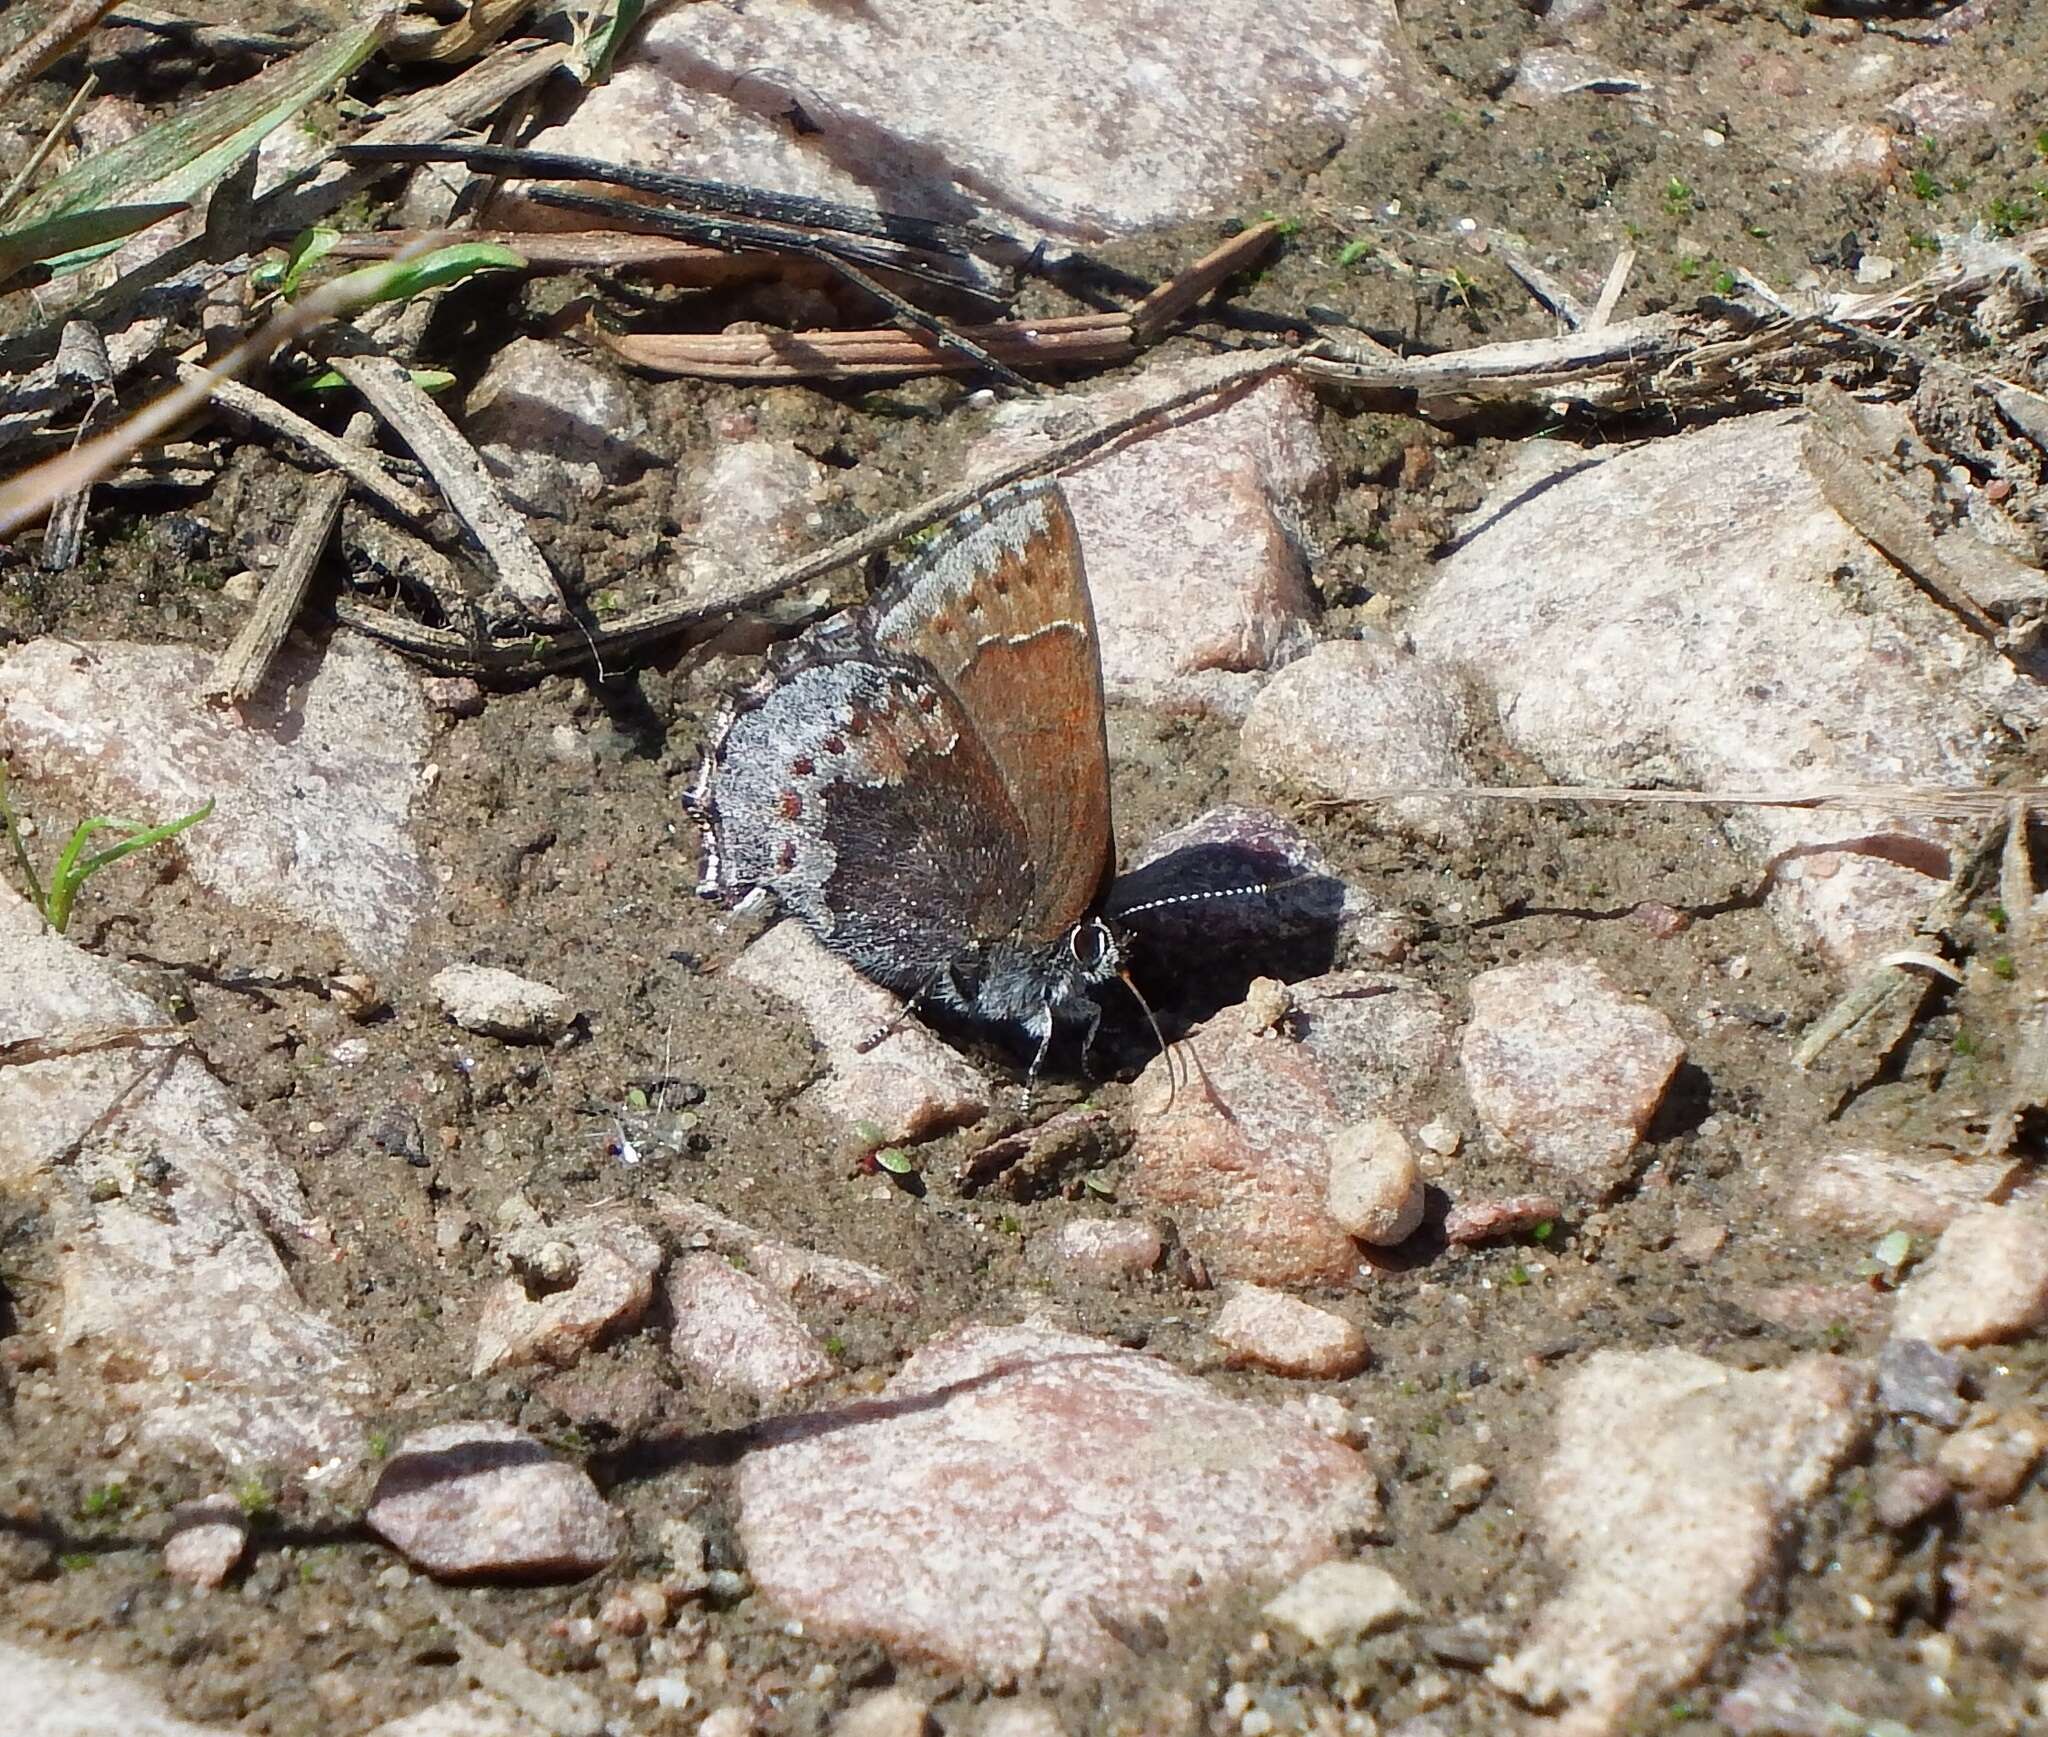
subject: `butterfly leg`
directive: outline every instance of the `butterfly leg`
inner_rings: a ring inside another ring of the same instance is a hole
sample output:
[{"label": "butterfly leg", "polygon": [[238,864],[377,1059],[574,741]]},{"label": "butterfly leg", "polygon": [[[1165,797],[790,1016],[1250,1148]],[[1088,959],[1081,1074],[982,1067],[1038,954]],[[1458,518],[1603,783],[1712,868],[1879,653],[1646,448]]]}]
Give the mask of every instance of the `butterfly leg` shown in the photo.
[{"label": "butterfly leg", "polygon": [[1091,1064],[1093,1046],[1097,1038],[1102,1021],[1102,1011],[1099,1005],[1090,1000],[1086,1004],[1086,1022],[1082,1037],[1081,1052],[1083,1067],[1091,1079],[1096,1077]]},{"label": "butterfly leg", "polygon": [[913,1018],[921,1005],[925,1004],[938,986],[947,968],[941,965],[920,988],[907,998],[895,1014],[868,1033],[856,1044],[856,1053],[868,1054]]},{"label": "butterfly leg", "polygon": [[1042,1003],[1040,1015],[1030,1023],[1028,1029],[1037,1033],[1039,1042],[1027,1072],[1022,1107],[1025,1112],[1029,1112],[1034,1084],[1046,1062],[1056,1029],[1056,1023],[1052,1001],[1048,999]]}]

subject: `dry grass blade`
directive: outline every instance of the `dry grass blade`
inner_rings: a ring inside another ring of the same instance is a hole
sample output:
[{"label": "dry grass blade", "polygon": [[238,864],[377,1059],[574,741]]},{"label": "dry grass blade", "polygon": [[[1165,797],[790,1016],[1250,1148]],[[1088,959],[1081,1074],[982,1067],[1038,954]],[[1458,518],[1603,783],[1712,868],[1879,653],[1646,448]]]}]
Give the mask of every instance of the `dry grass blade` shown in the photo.
[{"label": "dry grass blade", "polygon": [[[65,328],[58,358],[58,371],[84,384],[92,395],[75,437],[74,448],[91,437],[115,404],[113,369],[104,341],[96,329],[83,321],[72,321]],[[89,480],[54,504],[39,560],[45,571],[65,571],[75,565],[83,550],[86,517],[92,486]]]},{"label": "dry grass blade", "polygon": [[0,106],[9,102],[21,88],[86,35],[109,9],[113,0],[69,0],[57,5],[41,5],[29,0],[0,19]]},{"label": "dry grass blade", "polygon": [[513,611],[545,626],[567,622],[570,612],[558,584],[524,524],[506,501],[473,448],[429,395],[413,382],[405,366],[387,357],[333,355],[328,361],[407,445],[436,482],[446,500],[480,545],[495,574],[494,594]]},{"label": "dry grass blade", "polygon": [[394,31],[386,53],[391,60],[401,63],[451,64],[477,57],[504,37],[532,7],[535,0],[472,0],[458,20],[444,27],[407,24]]},{"label": "dry grass blade", "polygon": [[1819,790],[1683,790],[1635,788],[1620,786],[1493,786],[1416,785],[1385,787],[1368,795],[1326,800],[1317,807],[1340,808],[1424,797],[1454,801],[1562,802],[1598,804],[1756,807],[1967,819],[1997,815],[2013,805],[2048,810],[2048,786],[1848,786]]},{"label": "dry grass blade", "polygon": [[1138,344],[1149,345],[1214,289],[1253,265],[1285,232],[1286,226],[1275,219],[1251,227],[1225,241],[1142,299],[1131,311],[1131,325]]},{"label": "dry grass blade", "polygon": [[[302,605],[314,571],[334,529],[351,479],[344,473],[317,478],[309,486],[293,532],[282,557],[264,585],[255,606],[236,637],[218,659],[198,693],[209,702],[237,708],[255,696]],[[376,425],[368,412],[357,412],[350,420],[344,439],[358,448],[366,445]]]},{"label": "dry grass blade", "polygon": [[[900,379],[936,373],[969,371],[984,365],[976,355],[928,334],[891,328],[785,333],[713,334],[614,334],[592,325],[592,338],[626,362],[666,375],[776,383],[804,379]],[[1137,349],[1129,314],[1092,314],[1037,321],[1007,321],[961,328],[956,335],[1006,364],[1017,367],[1076,366],[1127,360]]]},{"label": "dry grass blade", "polygon": [[[604,269],[653,273],[668,281],[698,287],[719,287],[783,274],[785,262],[730,252],[669,237],[607,230],[570,232],[464,230],[464,239],[516,247],[535,271],[555,273]],[[425,231],[402,230],[353,233],[340,236],[326,257],[335,260],[379,260],[420,243]]]},{"label": "dry grass blade", "polygon": [[14,207],[21,192],[34,178],[58,143],[67,133],[99,88],[97,73],[89,73],[72,94],[63,110],[19,167],[13,172],[0,196],[0,221],[4,221]]}]

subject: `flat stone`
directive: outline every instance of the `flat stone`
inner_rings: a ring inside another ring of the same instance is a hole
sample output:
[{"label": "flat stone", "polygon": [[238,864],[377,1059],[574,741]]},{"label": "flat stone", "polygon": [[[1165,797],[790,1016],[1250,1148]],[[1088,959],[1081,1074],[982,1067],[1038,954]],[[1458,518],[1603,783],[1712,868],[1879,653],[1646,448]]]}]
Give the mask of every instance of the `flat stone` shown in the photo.
[{"label": "flat stone", "polygon": [[55,1339],[61,1368],[77,1378],[77,1388],[151,1444],[243,1466],[313,1474],[358,1452],[368,1382],[348,1336],[303,1304],[272,1238],[285,1238],[320,1259],[332,1252],[325,1226],[313,1217],[293,1172],[255,1121],[190,1050],[156,1048],[163,1038],[118,1042],[120,1033],[170,1029],[173,1021],[114,968],[49,931],[24,899],[0,885],[0,1046],[44,1042],[53,1058],[0,1067],[0,1187],[38,1201],[50,1216],[59,1300]]},{"label": "flat stone", "polygon": [[1272,1285],[1348,1283],[1360,1267],[1359,1246],[1328,1210],[1330,1143],[1362,1114],[1398,1112],[1404,1099],[1434,1081],[1448,1057],[1451,1026],[1440,999],[1402,978],[1343,971],[1290,986],[1291,1011],[1283,1029],[1252,1031],[1237,1009],[1226,1009],[1181,1041],[1194,1047],[1228,1113],[1199,1084],[1169,1089],[1180,1062],[1161,1056],[1148,1066],[1134,1090],[1133,1197],[1174,1217],[1185,1244],[1215,1276]]},{"label": "flat stone", "polygon": [[574,1265],[574,1280],[557,1288],[545,1288],[528,1276],[510,1275],[487,1293],[480,1314],[471,1373],[477,1377],[505,1367],[538,1364],[568,1369],[607,1336],[631,1330],[647,1312],[663,1257],[659,1243],[644,1227],[614,1215],[598,1214],[548,1230],[569,1252]]},{"label": "flat stone", "polygon": [[384,1465],[365,1516],[366,1523],[414,1566],[439,1579],[503,1578],[525,1580],[578,1580],[611,1564],[625,1544],[624,1528],[585,1473],[515,1427],[482,1419],[435,1426],[409,1437]]},{"label": "flat stone", "polygon": [[153,1686],[79,1657],[75,1648],[62,1657],[47,1657],[0,1639],[0,1727],[14,1737],[182,1737],[234,1737],[241,1727],[194,1723],[173,1715]]},{"label": "flat stone", "polygon": [[1612,1194],[1633,1172],[1633,1154],[1686,1050],[1665,1015],[1628,997],[1595,965],[1563,960],[1541,960],[1483,972],[1468,985],[1473,1014],[1460,1043],[1460,1063],[1474,1108],[1493,1135],[1546,1171],[1597,1198]]},{"label": "flat stone", "polygon": [[487,467],[498,477],[514,503],[529,511],[562,516],[578,501],[594,501],[609,487],[625,482],[660,460],[645,444],[649,431],[634,391],[626,380],[558,342],[517,336],[497,350],[464,404],[464,427]]},{"label": "flat stone", "polygon": [[174,1580],[196,1588],[219,1587],[242,1559],[248,1543],[250,1523],[234,1497],[221,1495],[179,1505],[173,1510],[163,1550],[166,1573]]},{"label": "flat stone", "polygon": [[470,963],[455,963],[436,973],[428,985],[445,1015],[465,1030],[511,1042],[552,1042],[567,1032],[576,1016],[573,1004],[559,990],[507,970]]},{"label": "flat stone", "polygon": [[798,1006],[822,1051],[828,1077],[805,1090],[797,1101],[849,1134],[865,1122],[886,1142],[914,1141],[979,1121],[993,1100],[989,1082],[941,1040],[911,1020],[904,1020],[869,1050],[860,1047],[899,1017],[901,1001],[825,949],[801,922],[781,921],[751,944],[730,966],[730,976]]},{"label": "flat stone", "polygon": [[[1420,654],[1466,665],[1492,692],[1506,738],[1557,782],[1780,790],[1867,785],[1974,785],[1989,779],[1998,742],[2048,720],[2048,695],[1927,597],[1830,510],[1801,456],[1803,412],[1736,417],[1580,467],[1533,494],[1508,483],[1476,514],[1476,526],[1441,564],[1406,625]],[[1849,963],[1894,946],[1940,885],[1919,870],[1861,847],[1874,831],[1945,851],[1956,835],[1917,818],[1743,809],[1726,829],[1758,871],[1786,850],[1771,902],[1798,937]]]},{"label": "flat stone", "polygon": [[869,1264],[809,1249],[765,1234],[688,1197],[666,1193],[655,1196],[655,1209],[695,1245],[740,1258],[746,1270],[799,1306],[824,1306],[845,1309],[908,1309],[915,1301],[915,1292],[901,1280]]},{"label": "flat stone", "polygon": [[[286,652],[263,692],[237,717],[194,701],[212,663],[206,652],[184,647],[35,640],[0,655],[0,733],[19,776],[57,781],[100,810],[165,822],[215,800],[215,813],[167,845],[201,887],[232,905],[331,933],[362,963],[387,966],[402,957],[414,926],[437,905],[437,883],[408,829],[427,754],[428,722],[416,676],[400,657],[357,636],[343,633],[312,656]],[[120,883],[118,867],[86,894]]]},{"label": "flat stone", "polygon": [[1934,1468],[1945,1481],[1977,1506],[1995,1506],[2014,1498],[2048,1449],[2048,1422],[2037,1412],[2021,1407],[1981,1417],[1943,1441],[1935,1456]]},{"label": "flat stone", "polygon": [[1566,1718],[1562,1727],[1587,1736],[1623,1729],[1630,1710],[1704,1672],[1722,1646],[1743,1632],[1783,1564],[1785,1531],[1860,1443],[1867,1430],[1866,1384],[1851,1365],[1812,1355],[1771,1371],[1741,1372],[1681,1350],[1640,1353],[1597,1351],[1564,1382],[1554,1407],[1558,1440],[1535,1483],[1535,1501],[1552,1557],[1567,1575],[1562,1591],[1536,1613],[1517,1652],[1487,1670],[1491,1684],[1532,1708]]},{"label": "flat stone", "polygon": [[1977,1345],[2015,1339],[2048,1322],[2048,1210],[2031,1204],[1980,1207],[1956,1218],[1942,1234],[1928,1262],[1910,1274],[1900,1292],[1893,1318],[1893,1337],[1925,1340],[1934,1346]]},{"label": "flat stone", "polygon": [[1875,1236],[1895,1229],[1931,1236],[1941,1233],[1957,1216],[1981,1204],[2006,1175],[2010,1166],[1998,1161],[1965,1159],[1944,1151],[1899,1152],[1860,1147],[1787,1157],[1772,1164],[1766,1175],[1794,1221],[1812,1230]]},{"label": "flat stone", "polygon": [[1074,0],[1048,0],[1005,21],[1001,53],[991,53],[987,22],[940,0],[872,0],[852,12],[771,0],[747,8],[655,17],[633,40],[610,82],[589,92],[567,124],[540,134],[534,146],[636,163],[690,162],[692,174],[896,211],[1094,238],[1203,214],[1234,213],[1276,140],[1401,112],[1420,101],[1428,83],[1410,60],[1392,0],[1221,0],[1197,17],[1170,9],[1129,15]]},{"label": "flat stone", "polygon": [[1363,1638],[1421,1614],[1420,1609],[1403,1585],[1387,1571],[1369,1563],[1339,1560],[1317,1564],[1264,1606],[1263,1614],[1270,1620],[1292,1630],[1317,1648],[1328,1648]]},{"label": "flat stone", "polygon": [[1038,1323],[961,1329],[917,1352],[876,1398],[844,1411],[799,1415],[769,1424],[738,1467],[739,1534],[748,1567],[763,1595],[818,1634],[873,1639],[908,1657],[934,1659],[1000,1683],[1032,1671],[1095,1674],[1126,1654],[1114,1631],[1275,1576],[1291,1576],[1333,1553],[1341,1536],[1377,1513],[1373,1474],[1363,1458],[1296,1421],[1227,1399],[1157,1359]]},{"label": "flat stone", "polygon": [[[1266,786],[1317,799],[1348,801],[1369,798],[1389,788],[1465,786],[1474,782],[1465,754],[1476,730],[1460,673],[1447,663],[1414,655],[1385,634],[1322,643],[1275,675],[1251,702],[1240,736],[1240,762]],[[1366,813],[1367,822],[1435,846],[1469,847],[1475,835],[1472,807],[1436,797],[1374,801]]]},{"label": "flat stone", "polygon": [[1375,1247],[1400,1244],[1420,1226],[1425,1207],[1425,1185],[1416,1155],[1397,1122],[1379,1115],[1341,1129],[1330,1143],[1326,1197],[1330,1216],[1352,1236]]},{"label": "flat stone", "polygon": [[667,1295],[674,1323],[669,1347],[678,1361],[710,1386],[739,1389],[762,1399],[774,1398],[831,1375],[834,1363],[808,1331],[783,1294],[752,1274],[742,1272],[723,1256],[709,1253],[681,1255],[673,1262],[667,1280]]},{"label": "flat stone", "polygon": [[1059,1225],[1049,1240],[1049,1261],[1059,1271],[1073,1278],[1101,1283],[1110,1283],[1151,1272],[1158,1264],[1165,1248],[1158,1227],[1143,1220],[1076,1219]]},{"label": "flat stone", "polygon": [[1370,1358],[1365,1333],[1353,1322],[1280,1291],[1249,1284],[1236,1285],[1209,1328],[1210,1337],[1228,1353],[1232,1362],[1264,1368],[1283,1375],[1324,1379],[1345,1379],[1360,1372]]},{"label": "flat stone", "polygon": [[1963,1417],[1964,1405],[1959,1392],[1963,1374],[1961,1361],[1916,1338],[1893,1338],[1882,1348],[1876,1362],[1879,1402],[1893,1416],[1918,1416],[1943,1427],[1953,1427]]},{"label": "flat stone", "polygon": [[1554,1196],[1531,1194],[1455,1202],[1445,1216],[1444,1234],[1447,1245],[1466,1246],[1515,1237],[1562,1216],[1562,1207]]},{"label": "flat stone", "polygon": [[822,539],[825,520],[820,508],[833,487],[832,473],[788,442],[749,435],[718,441],[705,463],[682,467],[673,514],[681,528],[677,564],[686,593],[731,580],[736,574],[765,571]]},{"label": "flat stone", "polygon": [[[1313,391],[1292,376],[1280,376],[1198,418],[1171,424],[1061,472],[1061,484],[1080,532],[1099,636],[1105,693],[1112,702],[1239,717],[1265,674],[1311,649],[1316,606],[1302,543],[1302,520],[1333,483]],[[1078,416],[1108,419],[1172,386],[1172,366],[1054,400],[1017,400],[996,411],[992,432],[969,451],[969,470],[993,467],[1044,449],[1072,430]],[[1198,360],[1179,369],[1189,379],[1204,365]]]}]

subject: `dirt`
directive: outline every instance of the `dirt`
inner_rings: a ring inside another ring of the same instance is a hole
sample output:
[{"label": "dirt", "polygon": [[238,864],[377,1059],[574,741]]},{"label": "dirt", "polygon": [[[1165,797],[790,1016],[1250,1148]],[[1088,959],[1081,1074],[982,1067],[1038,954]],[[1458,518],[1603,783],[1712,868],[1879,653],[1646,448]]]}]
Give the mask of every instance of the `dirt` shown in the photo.
[{"label": "dirt", "polygon": [[[221,912],[171,870],[135,862],[91,884],[74,933],[188,1006],[198,1046],[294,1165],[344,1257],[295,1270],[309,1303],[352,1333],[381,1379],[380,1428],[390,1440],[445,1418],[502,1417],[586,1454],[641,1539],[696,1486],[718,1566],[735,1567],[725,1469],[674,1447],[751,1421],[751,1403],[686,1383],[645,1332],[604,1354],[632,1414],[577,1423],[529,1375],[469,1379],[470,1327],[503,1201],[520,1193],[549,1216],[676,1188],[769,1232],[878,1264],[914,1283],[915,1311],[835,1321],[849,1391],[872,1386],[935,1331],[1004,1309],[1038,1283],[1023,1251],[1076,1205],[962,1198],[945,1178],[987,1127],[918,1150],[926,1191],[892,1190],[858,1162],[859,1137],[790,1107],[818,1065],[790,1009],[723,976],[737,937],[693,897],[697,843],[679,808],[711,707],[755,662],[689,654],[596,681],[566,676],[492,693],[481,717],[442,724],[420,836],[450,878],[445,915],[382,987],[392,1011],[364,1027],[301,983],[343,963],[326,943]],[[1879,1340],[1853,1320],[1788,1332],[1745,1306],[1759,1290],[1818,1276],[1853,1280],[1864,1249],[1788,1243],[1758,1197],[1759,1165],[1786,1150],[1955,1131],[1998,1090],[2006,1009],[1985,975],[1939,1005],[1869,1091],[1792,1072],[1787,1044],[1842,987],[1754,907],[1755,878],[1700,815],[1548,806],[1507,812],[1483,851],[1429,853],[1380,834],[1362,812],[1294,813],[1343,876],[1415,918],[1425,939],[1404,968],[1451,999],[1486,966],[1560,950],[1582,952],[1674,1015],[1717,981],[1727,1017],[1700,1031],[1634,1188],[1541,1243],[1473,1251],[1326,1301],[1367,1327],[1375,1370],[1335,1389],[1389,1443],[1385,1564],[1437,1615],[1531,1609],[1555,1584],[1526,1511],[1557,1360],[1597,1346],[1684,1346],[1744,1368],[1810,1349],[1869,1356]],[[1893,185],[1786,174],[1773,142],[1799,103],[1741,75],[1744,57],[1821,76],[1846,26],[1786,3],[1618,6],[1574,43],[1666,92],[1665,126],[1625,125],[1610,95],[1519,107],[1502,91],[1541,21],[1511,0],[1404,5],[1409,38],[1458,93],[1451,110],[1303,141],[1242,216],[1273,208],[1300,228],[1233,305],[1246,328],[1325,308],[1382,341],[1432,349],[1554,330],[1512,275],[1450,228],[1466,217],[1572,261],[1570,288],[1590,302],[1619,248],[1637,250],[1627,311],[1693,300],[1738,266],[1779,287],[1883,253],[1912,268],[1939,232],[2048,211],[2048,94],[2024,70],[2048,65],[2048,11],[2010,4],[1941,53],[1940,72],[2000,103],[2009,123],[1924,147]],[[359,1731],[462,1686],[440,1601],[355,1523],[374,1468],[316,1498],[296,1486],[242,1491],[260,1524],[250,1565],[225,1594],[196,1599],[167,1580],[151,1540],[170,1506],[209,1489],[203,1469],[158,1460],[109,1432],[91,1394],[63,1391],[57,1404],[0,1409],[0,1633],[145,1673],[179,1714],[279,1736]],[[2025,1673],[1994,1637],[1954,1645],[1943,1699],[1925,1689],[1946,1606],[1939,1569],[1954,1556],[2039,1577],[2048,1490],[1902,1538],[1871,1518],[1869,1490],[1912,1446],[1893,1423],[1793,1545],[1789,1591],[1704,1683],[1635,1728],[1694,1732],[1749,1652],[1783,1648],[1849,1705],[1925,1732],[2018,1731],[2039,1717]],[[37,633],[225,644],[241,617],[221,582],[290,528],[302,477],[258,446],[240,448],[210,498],[112,495],[95,516],[87,566],[60,581],[0,570],[0,640]],[[1567,425],[1445,431],[1332,404],[1325,421],[1345,477],[1327,521],[1309,527],[1330,631],[1400,617],[1459,513],[1475,505],[1513,435],[1601,441],[1626,430]],[[1103,1682],[1054,1695],[1072,1732],[1143,1729],[1162,1689],[1207,1705],[1241,1679],[1304,1729],[1318,1706],[1370,1707],[1385,1729],[1447,1695],[1446,1730],[1482,1729],[1484,1696],[1408,1630],[1302,1663],[1250,1648],[1250,1610],[1226,1602]],[[685,468],[733,411],[843,472],[837,531],[909,502],[958,459],[955,381],[860,394],[643,382],[655,442]],[[894,1679],[933,1697],[947,1729],[984,1693],[974,1684],[788,1634],[757,1600],[711,1609],[708,1629],[769,1731],[819,1731],[859,1688]],[[1223,799],[1271,800],[1233,780],[1230,732],[1130,713],[1113,721],[1118,829],[1126,851]],[[678,531],[659,477],[538,531],[558,570],[584,594],[652,595]],[[463,1620],[581,1682],[627,1719],[650,1718],[564,1623],[658,1562],[634,1557],[587,1585],[456,1593]],[[444,1023],[423,984],[435,963],[459,956],[553,983],[585,1012],[574,1043],[537,1053],[464,1037]],[[1201,1367],[1219,1388],[1263,1401],[1293,1396],[1288,1382],[1213,1367],[1179,1279],[1166,1272],[1075,1303],[1083,1327]],[[27,1346],[57,1307],[48,1225],[20,1198],[0,1201],[0,1333]],[[435,334],[466,378],[543,300],[506,321],[489,286],[452,295]],[[2048,1361],[2039,1340],[1973,1364],[1992,1403],[2040,1398]],[[1228,227],[1206,223],[1103,250],[1113,265],[1154,274],[1197,255]],[[1438,1495],[1445,1473],[1474,1459],[1503,1470],[1505,1490],[1461,1518]],[[1166,961],[1152,975],[1169,1022],[1214,995]],[[1869,40],[1910,55],[1914,10],[1873,8]],[[76,820],[53,789],[19,791],[48,839]],[[1635,911],[1652,900],[1694,915],[1682,934],[1658,940]],[[161,104],[192,69],[160,60],[134,93]],[[1695,1263],[1673,1245],[1702,1226],[1727,1231],[1721,1251]],[[392,1104],[413,1107],[413,1137],[379,1143]],[[345,1070],[329,1054],[344,1037],[368,1039],[369,1059]],[[1499,746],[1500,782],[1534,779]]]}]

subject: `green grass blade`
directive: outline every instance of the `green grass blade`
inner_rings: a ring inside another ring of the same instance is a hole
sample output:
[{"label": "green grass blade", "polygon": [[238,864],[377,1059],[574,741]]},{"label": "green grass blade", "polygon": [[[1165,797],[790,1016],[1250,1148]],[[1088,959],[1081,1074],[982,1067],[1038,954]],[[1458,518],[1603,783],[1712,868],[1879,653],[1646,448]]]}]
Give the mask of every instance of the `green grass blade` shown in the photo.
[{"label": "green grass blade", "polygon": [[[381,14],[270,67],[246,81],[184,107],[128,141],[83,159],[25,200],[20,214],[30,222],[100,210],[110,205],[192,200],[246,156],[266,135],[310,105],[364,62],[381,42],[389,21]],[[112,241],[51,260],[53,275],[71,271],[112,249]]]},{"label": "green grass blade", "polygon": [[[65,932],[77,892],[93,874],[133,853],[166,840],[210,817],[215,807],[211,797],[200,808],[169,822],[153,827],[139,827],[134,823],[106,817],[93,817],[81,822],[72,834],[52,876],[45,914],[50,926],[60,934]],[[80,861],[83,844],[95,831],[128,829],[132,834],[121,842]]]},{"label": "green grass blade", "polygon": [[0,233],[0,285],[32,263],[118,242],[160,220],[190,208],[185,201],[169,201],[137,205],[111,206],[65,215],[51,217]]}]

